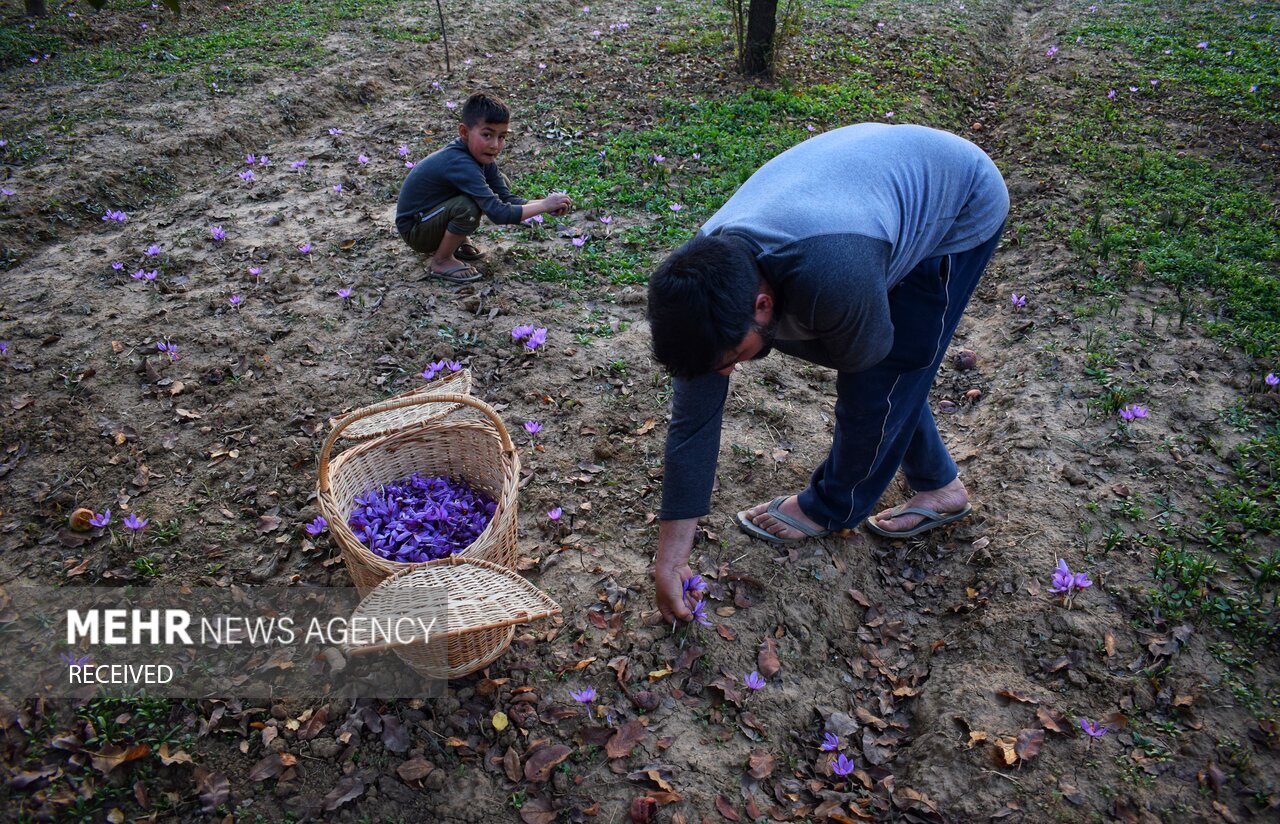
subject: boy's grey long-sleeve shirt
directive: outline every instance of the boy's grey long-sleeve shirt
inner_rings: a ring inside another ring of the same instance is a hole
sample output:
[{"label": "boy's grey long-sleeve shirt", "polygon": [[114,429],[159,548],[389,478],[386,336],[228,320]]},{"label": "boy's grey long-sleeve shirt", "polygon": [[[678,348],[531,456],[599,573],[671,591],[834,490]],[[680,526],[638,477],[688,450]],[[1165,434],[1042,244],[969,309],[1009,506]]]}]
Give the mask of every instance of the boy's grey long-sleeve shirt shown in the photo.
[{"label": "boy's grey long-sleeve shirt", "polygon": [[464,194],[472,198],[495,224],[514,224],[520,222],[522,213],[521,206],[529,201],[511,195],[495,160],[482,166],[471,154],[464,140],[460,137],[415,164],[403,184],[397,201],[396,228],[403,236],[409,232],[419,218],[459,194]]},{"label": "boy's grey long-sleeve shirt", "polygon": [[[889,291],[923,260],[974,249],[995,235],[1008,215],[1008,194],[999,170],[980,148],[958,136],[919,125],[860,124],[841,128],[803,142],[761,166],[701,229],[703,235],[733,234],[751,244],[762,275],[774,290],[779,322],[774,346],[780,351],[840,371],[859,372],[886,358],[894,339],[888,304]],[[669,520],[699,517],[709,512],[729,377],[713,373],[693,379],[674,378],[671,422],[667,434],[661,519]]]}]

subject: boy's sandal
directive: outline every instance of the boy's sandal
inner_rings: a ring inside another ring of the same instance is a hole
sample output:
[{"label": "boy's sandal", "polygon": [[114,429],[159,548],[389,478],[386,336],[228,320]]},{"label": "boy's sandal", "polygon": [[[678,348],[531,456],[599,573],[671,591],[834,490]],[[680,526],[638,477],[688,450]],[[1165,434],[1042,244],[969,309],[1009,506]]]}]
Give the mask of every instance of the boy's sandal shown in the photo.
[{"label": "boy's sandal", "polygon": [[471,283],[482,279],[482,274],[473,267],[469,265],[464,264],[442,271],[430,270],[430,276],[452,283],[459,284]]},{"label": "boy's sandal", "polygon": [[463,242],[457,249],[454,254],[457,259],[465,261],[478,260],[485,256],[486,253],[470,242]]}]

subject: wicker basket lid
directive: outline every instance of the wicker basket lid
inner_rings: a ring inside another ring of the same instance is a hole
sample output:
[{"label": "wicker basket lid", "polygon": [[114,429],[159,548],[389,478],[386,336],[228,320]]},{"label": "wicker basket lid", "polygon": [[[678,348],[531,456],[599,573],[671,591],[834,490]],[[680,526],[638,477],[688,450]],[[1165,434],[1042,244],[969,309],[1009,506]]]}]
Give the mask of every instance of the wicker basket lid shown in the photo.
[{"label": "wicker basket lid", "polygon": [[[429,403],[385,411],[365,417],[348,425],[342,433],[342,437],[352,440],[362,441],[443,417],[459,409],[463,405],[458,403]],[[472,388],[472,376],[469,369],[463,369],[386,399],[382,403],[412,398],[425,398],[435,395],[469,395]],[[363,407],[330,419],[331,428],[336,428],[349,418],[362,412]]]},{"label": "wicker basket lid", "polygon": [[556,602],[513,570],[487,561],[452,556],[448,558],[409,567],[389,577],[365,597],[353,613],[353,618],[371,619],[384,626],[399,621],[406,627],[392,642],[379,639],[347,647],[352,652],[368,652],[425,642],[426,638],[412,635],[413,626],[434,626],[437,634],[442,626],[446,638],[487,630],[499,629],[560,614],[561,608]]}]

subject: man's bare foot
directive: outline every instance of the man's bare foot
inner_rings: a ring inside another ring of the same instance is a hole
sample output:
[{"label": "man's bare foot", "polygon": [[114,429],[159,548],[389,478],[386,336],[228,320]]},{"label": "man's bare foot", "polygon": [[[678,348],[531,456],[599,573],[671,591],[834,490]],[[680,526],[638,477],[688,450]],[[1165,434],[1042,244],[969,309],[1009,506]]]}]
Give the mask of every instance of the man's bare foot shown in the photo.
[{"label": "man's bare foot", "polygon": [[[943,515],[960,512],[968,506],[969,497],[963,484],[958,477],[950,483],[940,489],[917,493],[904,504],[905,507],[914,507],[931,510]],[[888,509],[871,517],[877,527],[887,532],[903,532],[911,530],[923,522],[925,518],[918,514],[905,514],[892,518],[893,509]]]},{"label": "man's bare foot", "polygon": [[[770,502],[766,502],[746,510],[746,518],[759,527],[780,539],[789,540],[798,540],[809,536],[784,523],[767,513]],[[816,532],[822,532],[824,528],[805,515],[798,505],[798,497],[793,495],[786,498],[779,507],[783,513]]]}]

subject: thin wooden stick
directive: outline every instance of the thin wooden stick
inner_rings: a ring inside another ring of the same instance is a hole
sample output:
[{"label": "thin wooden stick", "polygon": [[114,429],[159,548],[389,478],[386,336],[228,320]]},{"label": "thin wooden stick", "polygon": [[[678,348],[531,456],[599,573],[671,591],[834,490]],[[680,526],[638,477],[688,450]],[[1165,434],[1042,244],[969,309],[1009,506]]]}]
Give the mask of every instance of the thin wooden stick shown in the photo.
[{"label": "thin wooden stick", "polygon": [[442,0],[436,0],[440,23],[441,32],[444,44],[446,65],[446,75],[451,77],[451,72],[449,56],[449,50],[445,23],[442,6]]}]

